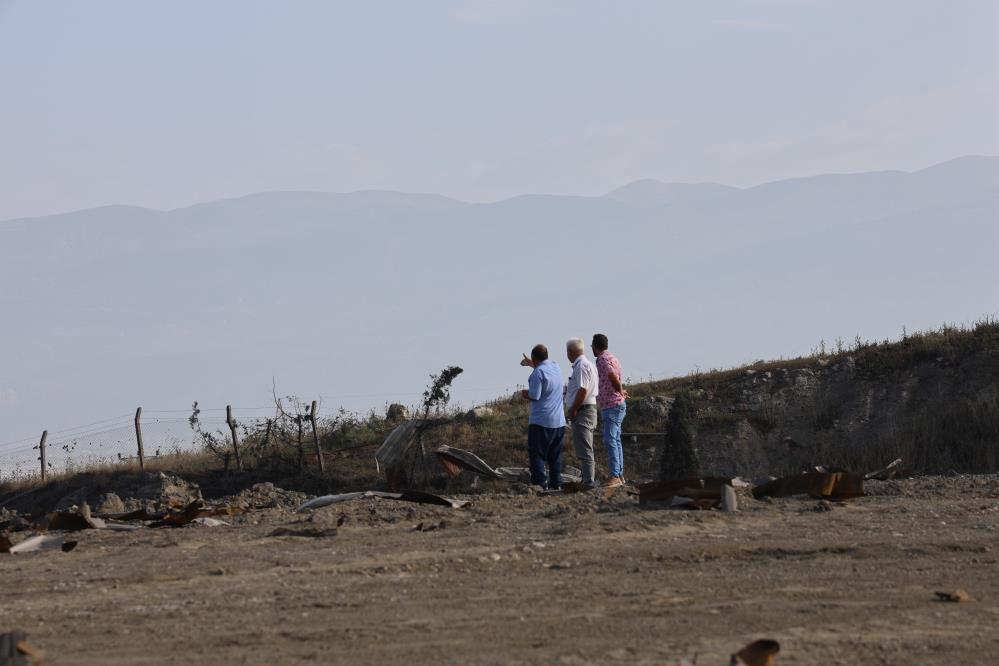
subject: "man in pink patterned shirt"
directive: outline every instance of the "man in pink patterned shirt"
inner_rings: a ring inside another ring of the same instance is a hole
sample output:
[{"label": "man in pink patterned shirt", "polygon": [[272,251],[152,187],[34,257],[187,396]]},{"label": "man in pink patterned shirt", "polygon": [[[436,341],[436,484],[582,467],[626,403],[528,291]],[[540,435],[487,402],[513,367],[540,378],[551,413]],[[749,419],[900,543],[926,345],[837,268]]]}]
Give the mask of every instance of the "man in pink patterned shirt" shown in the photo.
[{"label": "man in pink patterned shirt", "polygon": [[608,456],[608,463],[610,478],[604,483],[604,487],[617,487],[625,484],[623,476],[623,450],[621,442],[621,428],[626,412],[626,399],[628,395],[622,384],[622,375],[620,363],[608,349],[609,343],[606,335],[597,332],[593,337],[591,346],[598,374],[598,384],[597,403],[601,414],[602,426],[602,437]]}]

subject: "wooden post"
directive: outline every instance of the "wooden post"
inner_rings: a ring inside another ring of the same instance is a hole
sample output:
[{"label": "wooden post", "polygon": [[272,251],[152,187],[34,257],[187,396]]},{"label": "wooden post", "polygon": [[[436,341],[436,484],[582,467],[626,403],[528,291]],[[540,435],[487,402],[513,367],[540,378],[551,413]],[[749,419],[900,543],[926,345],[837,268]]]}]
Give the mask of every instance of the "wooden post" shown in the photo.
[{"label": "wooden post", "polygon": [[41,479],[43,483],[46,478],[47,470],[45,449],[48,432],[46,430],[42,433],[39,445],[40,454],[39,457],[41,468]]},{"label": "wooden post", "polygon": [[303,418],[301,414],[297,414],[295,418],[297,426],[297,440],[296,440],[298,456],[298,467],[299,471],[302,471],[304,467],[304,454],[303,431]]},{"label": "wooden post", "polygon": [[226,420],[231,432],[233,452],[237,470],[242,472],[243,468],[241,461],[236,423],[233,418],[231,405],[227,405],[226,410]]},{"label": "wooden post", "polygon": [[318,465],[320,472],[325,472],[323,456],[317,431],[316,413],[317,407],[317,401],[313,400],[311,404],[310,415],[309,413],[313,433],[313,437],[316,451]]},{"label": "wooden post", "polygon": [[142,408],[140,405],[137,409],[134,420],[135,429],[137,444],[137,452],[140,470],[140,472],[144,472],[144,452],[141,428],[141,420]]}]

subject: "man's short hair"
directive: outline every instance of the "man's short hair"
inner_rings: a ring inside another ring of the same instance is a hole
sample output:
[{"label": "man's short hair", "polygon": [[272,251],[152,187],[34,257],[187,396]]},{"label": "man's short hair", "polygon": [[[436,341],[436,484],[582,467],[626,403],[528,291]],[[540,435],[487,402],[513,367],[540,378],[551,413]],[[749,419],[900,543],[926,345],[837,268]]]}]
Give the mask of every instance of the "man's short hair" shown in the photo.
[{"label": "man's short hair", "polygon": [[593,334],[592,342],[592,346],[602,351],[608,349],[609,345],[607,336],[601,333]]},{"label": "man's short hair", "polygon": [[567,350],[576,352],[583,353],[584,349],[584,342],[581,338],[575,337],[576,338],[571,338],[566,342],[566,346]]},{"label": "man's short hair", "polygon": [[531,351],[531,358],[534,362],[539,363],[549,359],[549,353],[547,347],[542,344],[536,344]]}]

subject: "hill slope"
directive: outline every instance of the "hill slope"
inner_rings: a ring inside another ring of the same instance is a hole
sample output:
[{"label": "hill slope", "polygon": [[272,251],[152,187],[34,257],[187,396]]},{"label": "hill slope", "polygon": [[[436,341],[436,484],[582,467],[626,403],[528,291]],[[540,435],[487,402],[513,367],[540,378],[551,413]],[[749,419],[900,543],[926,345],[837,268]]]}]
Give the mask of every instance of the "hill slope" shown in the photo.
[{"label": "hill slope", "polygon": [[0,380],[0,437],[7,441],[135,409],[183,409],[196,399],[206,406],[267,404],[275,378],[280,389],[323,398],[325,408],[365,409],[391,401],[413,402],[430,372],[456,362],[467,370],[456,396],[466,404],[487,399],[525,380],[518,355],[539,340],[558,350],[566,337],[606,331],[632,379],[810,350],[821,337],[883,336],[981,315],[994,309],[999,266],[992,258],[999,238],[999,158],[966,158],[912,174],[898,172],[814,177],[640,206],[607,197],[521,197],[492,204],[468,204],[434,196],[390,193],[266,193],[166,212],[114,207],[0,224],[0,310],[6,315],[0,343],[11,352]]}]

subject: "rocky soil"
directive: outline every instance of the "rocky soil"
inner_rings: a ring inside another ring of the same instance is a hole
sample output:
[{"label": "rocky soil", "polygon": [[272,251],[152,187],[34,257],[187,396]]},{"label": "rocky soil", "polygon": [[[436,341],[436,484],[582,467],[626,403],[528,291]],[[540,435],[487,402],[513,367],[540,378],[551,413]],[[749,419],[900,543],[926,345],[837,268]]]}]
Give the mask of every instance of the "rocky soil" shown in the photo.
[{"label": "rocky soil", "polygon": [[[739,513],[645,509],[626,491],[606,499],[594,493],[542,497],[521,486],[490,485],[461,510],[368,497],[300,514],[293,511],[307,496],[262,483],[224,501],[248,509],[217,528],[202,525],[128,532],[88,530],[72,534],[80,543],[72,552],[51,551],[0,557],[3,591],[0,626],[24,630],[48,656],[46,664],[293,664],[298,663],[527,664],[676,664],[685,657],[699,665],[727,664],[728,655],[757,637],[781,642],[780,665],[889,664],[992,664],[999,644],[999,476],[937,476],[868,484],[868,496],[842,504],[799,497],[757,502],[743,491]],[[962,604],[936,601],[935,592],[965,589],[973,600]]]}]

